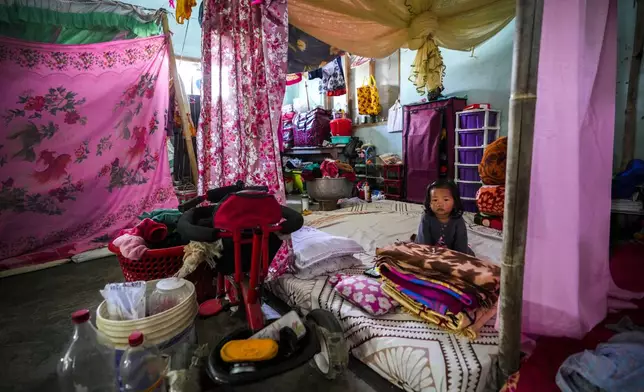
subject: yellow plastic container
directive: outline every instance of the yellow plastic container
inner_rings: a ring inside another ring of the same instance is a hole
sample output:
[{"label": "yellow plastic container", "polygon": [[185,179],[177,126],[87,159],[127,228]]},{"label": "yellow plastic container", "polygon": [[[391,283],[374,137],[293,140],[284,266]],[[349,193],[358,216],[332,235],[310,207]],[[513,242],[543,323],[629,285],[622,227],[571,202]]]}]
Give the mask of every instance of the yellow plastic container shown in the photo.
[{"label": "yellow plastic container", "polygon": [[220,352],[222,360],[226,362],[256,362],[270,360],[276,356],[278,352],[278,343],[271,339],[248,339],[246,340],[234,340],[226,343],[222,348]]}]

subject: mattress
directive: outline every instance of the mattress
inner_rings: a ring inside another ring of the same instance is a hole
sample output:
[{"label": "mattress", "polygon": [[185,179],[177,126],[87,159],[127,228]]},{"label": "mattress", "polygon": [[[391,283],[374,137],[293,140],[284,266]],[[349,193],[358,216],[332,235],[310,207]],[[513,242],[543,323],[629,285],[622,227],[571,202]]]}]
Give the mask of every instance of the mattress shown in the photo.
[{"label": "mattress", "polygon": [[[342,324],[352,355],[392,383],[407,391],[487,391],[493,384],[492,376],[498,350],[498,334],[494,327],[494,319],[481,329],[478,340],[473,341],[450,334],[399,309],[392,313],[378,317],[369,315],[337,295],[328,281],[329,276],[322,276],[312,279],[303,279],[288,274],[268,283],[270,290],[289,305],[305,314],[314,309],[322,308],[332,312]],[[348,268],[340,272],[347,274],[360,274],[371,266],[376,247],[384,246],[399,240],[407,240],[416,232],[422,210],[420,205],[391,201],[382,201],[329,212],[315,213],[305,218],[305,223],[331,234],[349,237],[360,243],[366,250],[365,254],[357,255],[363,262],[363,266]],[[465,218],[468,228],[468,238],[473,251],[481,257],[498,262],[502,243],[501,232],[472,224],[472,216],[468,214]]]}]

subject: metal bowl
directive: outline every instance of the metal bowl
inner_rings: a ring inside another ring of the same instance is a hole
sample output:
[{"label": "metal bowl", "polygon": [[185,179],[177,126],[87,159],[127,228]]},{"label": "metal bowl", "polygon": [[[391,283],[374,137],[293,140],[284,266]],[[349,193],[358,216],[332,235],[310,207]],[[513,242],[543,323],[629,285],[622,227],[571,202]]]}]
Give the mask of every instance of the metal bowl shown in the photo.
[{"label": "metal bowl", "polygon": [[336,202],[340,199],[350,197],[353,189],[353,183],[344,178],[319,178],[312,181],[307,181],[306,185],[307,187],[307,192],[310,197],[318,201],[331,201]]}]

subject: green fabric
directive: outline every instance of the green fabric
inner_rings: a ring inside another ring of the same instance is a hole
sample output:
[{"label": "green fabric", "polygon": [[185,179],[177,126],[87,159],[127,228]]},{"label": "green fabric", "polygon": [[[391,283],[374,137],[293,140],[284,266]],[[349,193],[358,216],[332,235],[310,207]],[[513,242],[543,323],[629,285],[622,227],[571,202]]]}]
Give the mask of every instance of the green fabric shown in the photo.
[{"label": "green fabric", "polygon": [[140,38],[161,34],[161,27],[155,23],[144,23],[133,17],[110,13],[99,12],[87,13],[63,13],[41,8],[10,6],[0,6],[0,35],[15,38],[37,42],[67,44],[85,44],[107,42],[119,38],[123,39]]},{"label": "green fabric", "polygon": [[157,222],[165,224],[169,228],[177,225],[178,221],[182,214],[179,210],[175,209],[158,209],[150,212],[145,212],[138,217],[138,218],[142,220],[148,218],[153,220]]}]

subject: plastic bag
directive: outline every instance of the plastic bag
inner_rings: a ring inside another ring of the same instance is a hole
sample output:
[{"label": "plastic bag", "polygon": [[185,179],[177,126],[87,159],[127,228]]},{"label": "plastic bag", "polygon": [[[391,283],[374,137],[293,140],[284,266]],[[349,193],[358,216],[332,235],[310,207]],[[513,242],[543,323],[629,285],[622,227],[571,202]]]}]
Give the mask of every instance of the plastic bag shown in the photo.
[{"label": "plastic bag", "polygon": [[145,296],[146,290],[146,281],[135,281],[137,282],[113,283],[106,284],[104,290],[100,290],[101,294],[105,299],[110,320],[134,320],[146,317],[146,300]]}]

